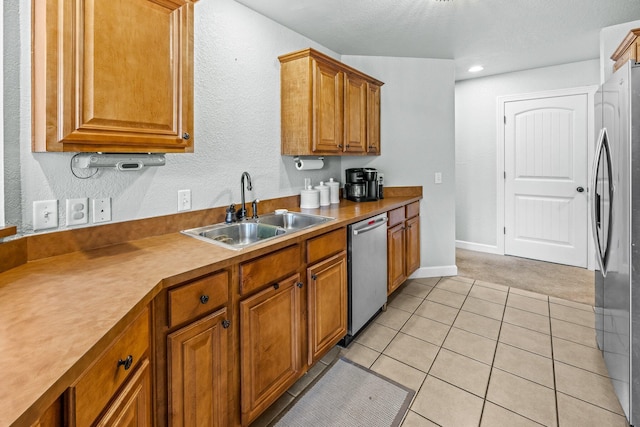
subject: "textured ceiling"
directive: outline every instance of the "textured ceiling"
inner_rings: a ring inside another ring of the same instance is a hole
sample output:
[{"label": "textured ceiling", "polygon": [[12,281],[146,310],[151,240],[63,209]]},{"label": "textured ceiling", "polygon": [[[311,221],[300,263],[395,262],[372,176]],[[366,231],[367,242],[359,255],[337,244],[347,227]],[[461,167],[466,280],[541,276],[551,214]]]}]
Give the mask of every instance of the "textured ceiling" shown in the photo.
[{"label": "textured ceiling", "polygon": [[[640,19],[640,0],[235,0],[240,3],[309,38],[342,55],[392,56],[454,59],[456,64],[456,79],[461,79],[598,58],[600,28]],[[486,70],[472,75],[466,70],[473,64],[482,64]]]}]

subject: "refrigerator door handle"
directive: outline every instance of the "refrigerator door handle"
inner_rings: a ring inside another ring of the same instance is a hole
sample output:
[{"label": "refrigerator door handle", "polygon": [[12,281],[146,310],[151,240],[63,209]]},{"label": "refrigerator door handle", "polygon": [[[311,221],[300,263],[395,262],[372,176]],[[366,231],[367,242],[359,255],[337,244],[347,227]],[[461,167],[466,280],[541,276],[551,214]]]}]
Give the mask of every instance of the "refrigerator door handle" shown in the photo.
[{"label": "refrigerator door handle", "polygon": [[602,224],[606,226],[607,234],[606,244],[602,262],[604,267],[605,275],[606,275],[609,256],[611,249],[612,227],[614,219],[613,213],[614,199],[614,172],[612,168],[611,146],[610,145],[607,129],[605,126],[602,145],[603,154],[604,152],[607,166],[607,174],[606,181],[608,185],[607,192],[608,190],[608,215],[606,219],[606,224]]},{"label": "refrigerator door handle", "polygon": [[602,128],[597,141],[592,172],[592,182],[590,194],[591,198],[591,225],[594,243],[596,247],[596,260],[599,268],[603,276],[606,276],[606,272],[604,264],[604,259],[602,251],[602,246],[598,234],[598,230],[600,223],[600,208],[601,198],[597,195],[598,167],[602,153],[605,136],[607,132],[606,128]]}]

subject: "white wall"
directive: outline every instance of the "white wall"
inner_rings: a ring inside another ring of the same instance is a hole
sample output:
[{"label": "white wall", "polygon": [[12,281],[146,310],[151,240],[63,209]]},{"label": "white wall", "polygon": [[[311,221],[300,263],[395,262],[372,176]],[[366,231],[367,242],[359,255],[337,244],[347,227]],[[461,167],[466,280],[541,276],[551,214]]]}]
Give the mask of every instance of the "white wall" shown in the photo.
[{"label": "white wall", "polygon": [[[292,158],[280,156],[280,69],[277,57],[281,54],[311,46],[332,55],[336,54],[231,0],[206,0],[195,4],[195,154],[167,154],[167,166],[147,169],[139,172],[119,172],[103,169],[95,178],[80,180],[71,176],[69,163],[73,153],[32,153],[30,123],[30,0],[20,0],[19,19],[19,38],[5,27],[5,35],[17,41],[9,45],[15,58],[20,58],[19,69],[10,84],[20,88],[18,93],[10,93],[5,105],[8,115],[19,118],[19,158],[8,159],[7,163],[20,162],[17,171],[21,188],[14,185],[8,198],[18,198],[20,204],[12,211],[12,218],[20,222],[22,231],[31,233],[32,225],[31,205],[35,200],[56,199],[60,201],[59,213],[61,228],[65,228],[65,199],[79,197],[112,197],[113,222],[175,213],[177,209],[177,190],[191,189],[193,210],[225,205],[240,201],[240,178],[243,171],[248,171],[253,178],[254,191],[247,194],[247,198],[269,198],[297,194],[303,185],[303,177],[310,176],[316,182],[331,177],[340,177],[340,158],[327,159],[324,170],[303,173],[296,170]],[[17,144],[18,140],[9,140],[7,144]]]},{"label": "white wall", "polygon": [[[111,197],[113,222],[175,213],[177,209],[177,190],[191,189],[193,210],[240,202],[240,174],[247,170],[253,178],[254,189],[246,198],[270,198],[298,194],[306,176],[315,182],[333,177],[343,182],[343,168],[370,163],[387,172],[387,185],[423,185],[425,197],[422,206],[422,275],[455,274],[454,175],[454,68],[453,61],[399,58],[341,57],[335,53],[231,0],[206,0],[195,4],[195,130],[195,154],[167,154],[167,166],[128,173],[102,169],[94,178],[79,180],[70,173],[70,160],[74,153],[31,153],[30,26],[31,0],[21,0],[5,10],[5,88],[5,161],[7,220],[25,233],[32,233],[32,203],[38,200],[59,199],[60,228],[65,228],[65,199],[81,197]],[[296,171],[292,158],[280,156],[280,74],[279,55],[307,47],[313,47],[355,66],[387,83],[382,90],[382,156],[374,159],[352,158],[325,158],[325,168],[319,171]],[[434,171],[443,172],[443,185],[433,186]]]},{"label": "white wall", "polygon": [[455,88],[455,131],[456,209],[456,238],[460,246],[464,245],[479,250],[493,251],[496,246],[497,203],[496,196],[496,147],[497,141],[496,118],[496,97],[501,96],[593,85],[597,85],[599,81],[600,65],[598,59],[593,60],[467,80],[457,82]]},{"label": "white wall", "polygon": [[[375,167],[384,173],[385,185],[396,186],[423,185],[423,199],[421,203],[421,268],[415,275],[420,277],[456,274],[455,259],[455,193],[456,189],[454,155],[454,82],[455,66],[451,60],[354,56],[343,56],[342,61],[384,82],[381,94],[381,125],[382,155],[378,157],[344,157],[342,161],[343,168],[367,166]],[[443,184],[434,184],[434,172],[442,172]]]}]

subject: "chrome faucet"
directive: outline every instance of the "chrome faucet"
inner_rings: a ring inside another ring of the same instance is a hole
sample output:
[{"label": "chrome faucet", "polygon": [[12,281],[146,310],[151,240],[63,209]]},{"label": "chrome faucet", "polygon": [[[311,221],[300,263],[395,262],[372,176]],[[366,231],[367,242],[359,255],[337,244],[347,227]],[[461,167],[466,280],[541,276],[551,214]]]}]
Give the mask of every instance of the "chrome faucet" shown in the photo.
[{"label": "chrome faucet", "polygon": [[247,187],[246,185],[247,190],[252,190],[251,176],[246,171],[242,173],[241,180],[241,208],[237,211],[236,215],[238,220],[243,220],[247,218],[247,210],[245,204],[245,175],[247,179]]}]

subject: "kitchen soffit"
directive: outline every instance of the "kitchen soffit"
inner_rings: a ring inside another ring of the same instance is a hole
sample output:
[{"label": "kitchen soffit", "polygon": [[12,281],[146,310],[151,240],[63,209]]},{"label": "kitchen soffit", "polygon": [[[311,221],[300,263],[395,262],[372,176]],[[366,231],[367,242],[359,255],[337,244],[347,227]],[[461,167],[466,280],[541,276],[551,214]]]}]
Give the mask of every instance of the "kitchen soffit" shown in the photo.
[{"label": "kitchen soffit", "polygon": [[[238,2],[342,55],[388,56],[451,59],[455,60],[457,80],[599,58],[599,36],[601,28],[640,19],[640,0],[387,0],[383,1],[357,0],[235,0]],[[484,72],[473,75],[467,71],[470,66],[479,63],[485,66]]]}]

